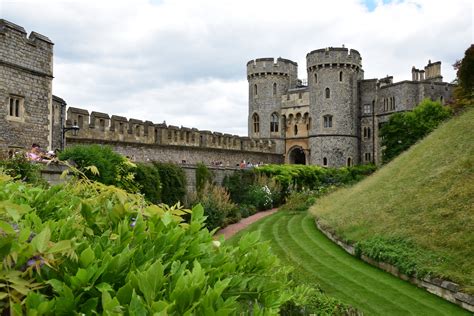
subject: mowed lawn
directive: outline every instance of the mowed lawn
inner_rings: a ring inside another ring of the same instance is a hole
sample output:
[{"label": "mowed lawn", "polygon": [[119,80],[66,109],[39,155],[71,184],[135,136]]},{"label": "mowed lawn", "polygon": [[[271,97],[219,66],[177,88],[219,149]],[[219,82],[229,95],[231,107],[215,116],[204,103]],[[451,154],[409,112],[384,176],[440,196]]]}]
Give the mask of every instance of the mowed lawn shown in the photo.
[{"label": "mowed lawn", "polygon": [[303,283],[318,284],[325,293],[357,308],[367,315],[472,315],[461,308],[378,269],[367,264],[353,257],[333,243],[317,230],[312,216],[307,213],[293,213],[280,211],[253,224],[227,241],[236,244],[243,233],[259,230],[262,240],[267,240],[271,243],[272,251],[280,257],[282,261],[294,267],[296,281]]}]

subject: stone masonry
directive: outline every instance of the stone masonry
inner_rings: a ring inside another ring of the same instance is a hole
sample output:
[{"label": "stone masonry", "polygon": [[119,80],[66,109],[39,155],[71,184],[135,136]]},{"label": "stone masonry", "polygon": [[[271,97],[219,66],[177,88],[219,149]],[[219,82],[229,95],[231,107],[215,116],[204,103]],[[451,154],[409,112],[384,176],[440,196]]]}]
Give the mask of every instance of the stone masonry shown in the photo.
[{"label": "stone masonry", "polygon": [[444,103],[451,99],[454,85],[442,81],[440,62],[429,62],[423,71],[412,67],[412,80],[393,83],[393,77],[377,79],[364,79],[361,54],[353,49],[330,47],[313,51],[307,54],[307,84],[297,79],[297,64],[287,59],[261,58],[247,62],[247,77],[249,85],[249,105],[248,128],[250,138],[258,140],[271,140],[277,143],[277,151],[283,155],[286,163],[298,163],[337,167],[368,163],[381,163],[381,147],[378,135],[381,127],[393,113],[411,110],[424,99],[438,100]]}]

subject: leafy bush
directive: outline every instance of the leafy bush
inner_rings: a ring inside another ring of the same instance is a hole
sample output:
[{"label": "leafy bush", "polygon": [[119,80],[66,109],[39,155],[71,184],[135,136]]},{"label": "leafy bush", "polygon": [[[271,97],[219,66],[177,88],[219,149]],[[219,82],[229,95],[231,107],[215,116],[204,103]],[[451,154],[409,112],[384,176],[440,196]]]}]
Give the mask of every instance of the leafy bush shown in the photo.
[{"label": "leafy bush", "polygon": [[138,163],[135,172],[135,181],[139,187],[140,192],[143,194],[148,201],[155,204],[160,203],[161,199],[161,185],[160,176],[158,170],[152,165],[148,164]]},{"label": "leafy bush", "polygon": [[308,211],[309,207],[313,205],[319,197],[335,189],[334,185],[333,187],[323,187],[318,190],[310,190],[298,192],[296,191],[291,193],[287,199],[285,204],[279,209],[283,211],[294,212],[299,212]]},{"label": "leafy bush", "polygon": [[253,185],[250,186],[246,196],[246,201],[249,205],[253,205],[258,211],[266,210],[271,208],[273,202],[271,192],[267,186]]},{"label": "leafy bush", "polygon": [[451,108],[443,106],[440,102],[424,99],[419,105],[415,107],[413,111],[393,114],[387,123],[383,125],[380,131],[380,136],[382,137],[383,155],[383,161],[387,162],[394,158],[414,144],[436,128],[440,123],[451,116]]},{"label": "leafy bush", "polygon": [[[133,173],[136,166],[123,156],[113,151],[111,147],[107,146],[95,145],[80,145],[68,148],[58,155],[61,160],[72,160],[77,165],[78,169],[84,173],[88,178],[108,185],[114,185],[133,193],[139,191],[134,181],[134,175]],[[94,172],[95,168],[90,168],[91,166],[95,167],[98,173]]]},{"label": "leafy bush", "polygon": [[256,176],[255,169],[246,169],[242,170],[235,171],[232,175],[228,176],[226,175],[223,181],[223,185],[228,191],[233,202],[239,204],[247,204],[246,198],[249,187],[254,184],[256,180]]},{"label": "leafy bush", "polygon": [[420,262],[423,261],[433,263],[442,259],[435,256],[427,251],[421,249],[411,242],[400,237],[386,237],[376,236],[369,239],[357,242],[355,245],[356,254],[359,256],[364,255],[377,261],[389,263],[399,268],[400,272],[410,276],[414,276],[418,278],[422,278],[430,272],[421,267]]},{"label": "leafy bush", "polygon": [[[215,241],[210,233],[204,229],[204,209],[197,205],[192,211],[147,204],[141,196],[127,193],[119,188],[83,180],[61,187],[57,186],[46,190],[11,181],[0,175],[0,227],[2,235],[0,242],[0,313],[5,314],[96,314],[228,315],[233,314],[276,315],[287,301],[301,310],[313,290],[303,286],[295,287],[289,277],[289,269],[281,266],[276,256],[270,252],[269,244],[260,242],[257,233],[246,235],[235,248]],[[182,215],[192,213],[189,224],[182,221]],[[47,212],[41,209],[45,205],[50,208]]]},{"label": "leafy bush", "polygon": [[32,184],[46,186],[47,182],[42,178],[40,170],[41,170],[42,166],[41,164],[31,162],[25,157],[27,156],[22,154],[18,154],[10,158],[4,160],[0,160],[0,168],[4,170],[5,173],[12,177]]},{"label": "leafy bush", "polygon": [[202,193],[203,190],[208,183],[212,183],[213,175],[211,171],[207,168],[207,166],[202,163],[198,163],[197,166],[195,173],[196,179],[196,191],[198,195]]},{"label": "leafy bush", "polygon": [[185,175],[184,170],[177,165],[170,163],[164,163],[154,162],[153,165],[158,171],[162,187],[161,194],[161,201],[166,204],[170,205],[174,205],[178,202],[183,202],[186,192],[186,179]]},{"label": "leafy bush", "polygon": [[206,184],[202,190],[201,194],[194,197],[194,204],[200,203],[204,209],[204,213],[206,217],[205,225],[210,230],[220,227],[223,227],[232,222],[240,220],[240,214],[237,205],[231,202],[229,194],[225,189],[225,188],[210,184]]}]

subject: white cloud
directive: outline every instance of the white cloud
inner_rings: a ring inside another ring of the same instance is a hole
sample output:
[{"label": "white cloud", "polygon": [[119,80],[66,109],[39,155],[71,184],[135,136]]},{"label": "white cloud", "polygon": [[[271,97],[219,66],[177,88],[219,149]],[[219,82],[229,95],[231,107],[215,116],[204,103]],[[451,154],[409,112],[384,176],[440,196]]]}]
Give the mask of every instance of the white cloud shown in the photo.
[{"label": "white cloud", "polygon": [[55,42],[55,66],[54,93],[64,98],[70,105],[140,119],[212,130],[242,134],[246,134],[248,89],[246,83],[245,65],[248,60],[261,57],[280,56],[297,61],[300,66],[300,77],[305,78],[305,55],[310,51],[321,47],[342,45],[359,50],[362,55],[366,79],[394,75],[396,81],[409,79],[411,66],[422,67],[430,60],[442,60],[444,77],[448,81],[454,80],[453,62],[462,57],[465,49],[473,42],[472,5],[469,0],[435,1],[431,0],[375,1],[376,6],[371,12],[362,0],[338,0],[326,1],[300,0],[291,2],[280,0],[244,0],[240,1],[218,0],[167,0],[159,1],[133,0],[14,0],[3,0],[0,4],[0,12],[2,17],[25,27],[27,31],[36,31],[48,36]]}]

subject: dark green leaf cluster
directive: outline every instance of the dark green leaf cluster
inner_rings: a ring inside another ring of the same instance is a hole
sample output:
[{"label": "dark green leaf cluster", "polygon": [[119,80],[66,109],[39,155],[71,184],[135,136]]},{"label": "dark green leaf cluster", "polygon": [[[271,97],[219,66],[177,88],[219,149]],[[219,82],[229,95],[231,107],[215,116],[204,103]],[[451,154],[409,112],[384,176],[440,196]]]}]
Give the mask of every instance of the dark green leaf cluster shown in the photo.
[{"label": "dark green leaf cluster", "polygon": [[0,169],[3,169],[5,173],[16,179],[24,181],[31,184],[40,185],[44,186],[47,185],[46,181],[42,178],[40,172],[42,165],[38,163],[34,163],[30,161],[26,158],[26,154],[19,153],[12,157],[4,160],[0,160]]},{"label": "dark green leaf cluster", "polygon": [[[147,204],[140,195],[130,194],[118,188],[86,180],[75,181],[66,186],[44,189],[32,187],[0,177],[0,313],[38,315],[68,314],[189,315],[277,315],[283,305],[301,306],[315,293],[310,288],[293,285],[289,278],[289,270],[281,266],[277,258],[270,252],[268,243],[261,243],[257,232],[243,237],[237,247],[230,247],[214,239],[207,229],[203,229],[205,218],[203,208],[197,205],[192,211]],[[183,221],[182,216],[190,212],[191,216],[189,223]]]},{"label": "dark green leaf cluster", "polygon": [[140,193],[144,194],[145,198],[150,202],[156,204],[161,203],[161,195],[162,187],[159,172],[155,166],[151,164],[138,163],[136,168],[135,173],[134,179],[140,189]]},{"label": "dark green leaf cluster", "polygon": [[154,162],[153,165],[159,173],[159,177],[161,182],[161,202],[170,205],[183,201],[186,193],[186,177],[183,169],[177,165],[170,163],[164,163]]},{"label": "dark green leaf cluster", "polygon": [[431,132],[443,121],[451,116],[451,112],[450,108],[443,106],[440,102],[424,99],[413,111],[393,114],[387,123],[382,126],[380,133],[382,139],[383,155],[383,161],[387,162],[394,158]]},{"label": "dark green leaf cluster", "polygon": [[[73,161],[77,166],[79,170],[83,172],[89,179],[109,185],[114,185],[130,192],[137,192],[138,188],[133,180],[133,173],[136,165],[130,163],[127,158],[113,151],[111,147],[98,145],[94,144],[95,145],[81,145],[68,148],[58,155],[60,159]],[[95,167],[98,171],[98,173],[94,172],[95,169],[90,167]]]},{"label": "dark green leaf cluster", "polygon": [[203,191],[206,185],[207,184],[211,184],[213,181],[213,175],[211,171],[209,170],[205,164],[201,162],[202,163],[198,163],[196,169],[195,173],[196,187],[196,191],[198,195],[199,196]]},{"label": "dark green leaf cluster", "polygon": [[414,276],[418,278],[422,278],[430,272],[422,268],[421,262],[433,262],[443,260],[424,250],[422,250],[413,243],[400,237],[388,237],[374,236],[374,237],[355,243],[356,254],[359,256],[363,255],[380,262],[385,262],[396,266],[400,272],[410,276]]}]

